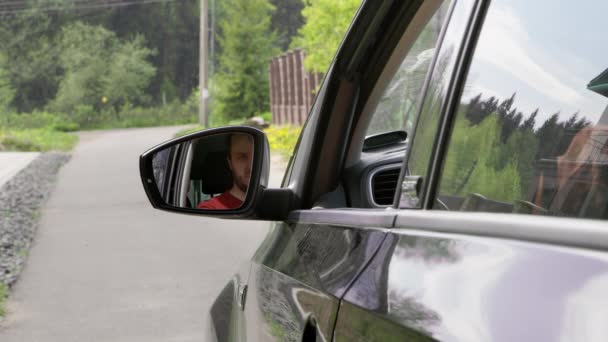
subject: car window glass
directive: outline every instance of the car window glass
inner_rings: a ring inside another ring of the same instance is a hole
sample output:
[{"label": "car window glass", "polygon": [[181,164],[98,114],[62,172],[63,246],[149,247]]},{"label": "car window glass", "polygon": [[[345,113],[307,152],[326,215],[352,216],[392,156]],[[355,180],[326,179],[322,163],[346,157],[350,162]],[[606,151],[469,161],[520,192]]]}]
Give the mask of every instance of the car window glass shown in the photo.
[{"label": "car window glass", "polygon": [[446,16],[450,1],[444,1],[440,7],[429,20],[406,55],[392,79],[384,91],[379,103],[374,111],[371,122],[367,129],[366,136],[398,130],[404,130],[409,134],[412,130],[421,100],[420,94],[434,54],[442,25]]},{"label": "car window glass", "polygon": [[608,65],[606,58],[608,46],[604,31],[604,14],[608,9],[608,3],[563,3],[556,7],[553,1],[492,1],[482,29],[454,122],[440,179],[436,209],[535,214],[606,219],[608,212]]},{"label": "car window glass", "polygon": [[416,119],[415,130],[409,135],[410,145],[406,155],[406,168],[403,172],[403,180],[397,190],[399,191],[397,204],[399,208],[421,208],[426,200],[423,189],[427,188],[433,156],[444,107],[448,101],[448,95],[449,87],[459,54],[460,48],[468,26],[470,15],[470,10],[474,5],[474,0],[460,0],[449,8],[449,23],[444,24],[440,46],[434,61],[427,88],[423,89],[424,99],[420,113]]},{"label": "car window glass", "polygon": [[152,164],[153,172],[155,181],[160,192],[163,194],[166,177],[166,173],[169,168],[170,158],[172,154],[172,149],[166,149],[158,153],[157,153],[153,159]]}]

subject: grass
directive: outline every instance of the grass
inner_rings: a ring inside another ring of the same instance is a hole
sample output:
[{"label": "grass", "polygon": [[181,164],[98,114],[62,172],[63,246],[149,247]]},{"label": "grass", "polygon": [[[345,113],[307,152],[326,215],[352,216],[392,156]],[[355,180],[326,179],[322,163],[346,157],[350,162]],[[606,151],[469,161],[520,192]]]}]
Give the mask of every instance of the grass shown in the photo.
[{"label": "grass", "polygon": [[178,131],[175,135],[175,137],[179,137],[195,132],[205,129],[204,128],[202,125],[195,125],[197,126]]},{"label": "grass", "polygon": [[54,150],[65,151],[69,151],[75,146],[78,141],[78,136],[72,133],[57,131],[53,129],[49,128],[21,129],[0,128],[0,151],[31,151],[44,152]]},{"label": "grass", "polygon": [[184,102],[174,101],[163,106],[149,107],[137,107],[127,104],[119,109],[109,108],[102,110],[97,110],[90,106],[78,106],[69,113],[54,113],[42,111],[34,111],[30,113],[24,113],[0,112],[0,151],[31,151],[44,152],[54,150],[69,151],[77,144],[78,136],[68,133],[83,130],[144,127],[191,124],[197,121],[198,102],[190,99]]},{"label": "grass", "polygon": [[6,313],[6,300],[8,297],[8,288],[5,284],[1,283],[0,284],[0,318],[4,317]]}]

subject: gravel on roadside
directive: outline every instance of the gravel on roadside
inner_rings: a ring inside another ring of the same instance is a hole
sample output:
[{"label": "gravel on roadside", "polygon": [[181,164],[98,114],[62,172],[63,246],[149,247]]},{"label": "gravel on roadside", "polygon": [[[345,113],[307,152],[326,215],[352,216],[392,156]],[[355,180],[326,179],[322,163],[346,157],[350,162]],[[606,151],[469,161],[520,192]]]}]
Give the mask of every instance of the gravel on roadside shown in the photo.
[{"label": "gravel on roadside", "polygon": [[40,155],[0,188],[0,284],[5,284],[10,287],[17,279],[25,263],[32,242],[35,236],[40,211],[53,188],[58,171],[70,158],[69,154],[60,152],[49,152]]}]

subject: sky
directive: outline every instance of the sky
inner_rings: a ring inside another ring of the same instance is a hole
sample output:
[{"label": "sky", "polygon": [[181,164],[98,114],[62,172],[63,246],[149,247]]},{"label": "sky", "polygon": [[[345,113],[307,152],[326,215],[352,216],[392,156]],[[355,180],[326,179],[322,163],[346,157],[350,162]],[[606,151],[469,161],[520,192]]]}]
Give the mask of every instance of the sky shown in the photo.
[{"label": "sky", "polygon": [[541,108],[536,123],[537,127],[555,112],[560,112],[560,121],[567,120],[575,111],[596,124],[608,103],[608,98],[590,91],[585,86],[608,67],[608,47],[604,32],[603,17],[608,11],[608,2],[589,1],[571,2],[558,2],[546,0],[525,1],[512,0],[508,1],[493,1],[489,11],[478,43],[465,90],[464,99],[470,99],[482,91],[483,97],[496,96],[502,100],[508,98],[516,91],[515,105],[527,117],[535,108]]}]

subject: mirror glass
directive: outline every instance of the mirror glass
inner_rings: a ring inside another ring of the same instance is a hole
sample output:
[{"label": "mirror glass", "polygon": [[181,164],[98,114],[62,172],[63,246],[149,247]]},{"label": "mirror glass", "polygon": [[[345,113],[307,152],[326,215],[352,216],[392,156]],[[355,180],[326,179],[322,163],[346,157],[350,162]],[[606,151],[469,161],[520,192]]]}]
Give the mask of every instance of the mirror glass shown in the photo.
[{"label": "mirror glass", "polygon": [[254,139],[252,135],[247,133],[220,133],[190,140],[172,146],[158,152],[153,156],[152,163],[154,178],[159,191],[164,201],[168,204],[176,207],[206,210],[222,210],[237,209],[241,207],[246,197],[251,176],[254,150]]}]

